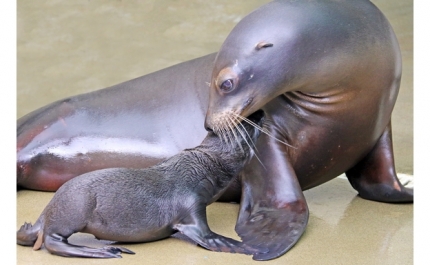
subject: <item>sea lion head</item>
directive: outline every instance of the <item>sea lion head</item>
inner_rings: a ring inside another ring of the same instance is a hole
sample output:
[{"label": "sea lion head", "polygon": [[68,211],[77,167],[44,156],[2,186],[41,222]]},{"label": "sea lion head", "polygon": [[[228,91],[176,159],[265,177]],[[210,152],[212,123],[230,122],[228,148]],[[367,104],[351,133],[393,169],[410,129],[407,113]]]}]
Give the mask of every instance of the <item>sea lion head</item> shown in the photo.
[{"label": "sea lion head", "polygon": [[209,104],[205,122],[206,130],[216,130],[220,122],[224,120],[223,116],[231,116],[238,115],[246,117],[262,107],[272,99],[286,92],[293,84],[294,74],[293,67],[298,55],[292,51],[296,48],[296,26],[287,26],[294,23],[294,13],[288,18],[288,10],[280,11],[277,7],[279,3],[273,3],[258,9],[240,21],[228,36],[218,52],[215,61],[210,84]]},{"label": "sea lion head", "polygon": [[[327,89],[334,87],[351,79],[350,73],[357,70],[356,66],[366,52],[359,44],[362,36],[360,24],[339,23],[339,21],[348,21],[348,18],[331,10],[338,4],[334,1],[328,5],[325,1],[273,1],[261,7],[245,17],[235,26],[222,45],[215,59],[210,85],[209,102],[205,122],[206,130],[216,130],[223,116],[240,115],[246,117],[257,110],[262,108],[270,101],[283,94],[294,91],[313,94],[320,93]],[[347,15],[352,15],[352,11],[348,11]],[[352,65],[351,60],[356,61]]]}]

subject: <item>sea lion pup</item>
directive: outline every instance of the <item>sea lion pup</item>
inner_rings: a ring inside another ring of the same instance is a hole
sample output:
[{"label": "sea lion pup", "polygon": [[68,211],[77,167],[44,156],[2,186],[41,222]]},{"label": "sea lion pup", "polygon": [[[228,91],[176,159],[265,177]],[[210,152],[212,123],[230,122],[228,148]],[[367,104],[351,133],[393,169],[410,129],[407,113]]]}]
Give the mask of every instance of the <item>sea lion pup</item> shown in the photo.
[{"label": "sea lion pup", "polygon": [[253,156],[253,145],[259,136],[264,118],[264,111],[258,111],[249,117],[249,121],[236,122],[230,121],[231,129],[217,135],[210,131],[199,147],[185,150],[158,165],[144,169],[113,168],[94,171],[79,176],[65,183],[56,193],[34,225],[26,223],[17,231],[17,243],[21,245],[33,245],[33,249],[39,249],[43,243],[50,253],[62,256],[106,258],[116,258],[121,257],[120,253],[134,254],[134,252],[120,246],[106,246],[102,248],[93,248],[69,244],[67,238],[77,232],[92,233],[96,238],[121,242],[145,242],[163,239],[179,231],[203,247],[215,251],[249,254],[261,253],[262,249],[258,250],[241,242],[213,233],[208,226],[206,216],[206,206],[217,200],[232,180]]}]

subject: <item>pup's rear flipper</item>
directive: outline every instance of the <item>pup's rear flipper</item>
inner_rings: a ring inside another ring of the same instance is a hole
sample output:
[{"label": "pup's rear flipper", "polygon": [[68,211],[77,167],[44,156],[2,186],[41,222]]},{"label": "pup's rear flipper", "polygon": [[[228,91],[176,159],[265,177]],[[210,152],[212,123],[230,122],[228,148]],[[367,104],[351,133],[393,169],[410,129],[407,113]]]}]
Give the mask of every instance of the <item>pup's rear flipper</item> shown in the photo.
[{"label": "pup's rear flipper", "polygon": [[129,249],[117,246],[106,246],[102,248],[93,248],[82,246],[75,245],[68,243],[67,238],[57,234],[54,234],[46,236],[44,241],[46,249],[52,254],[68,257],[76,257],[99,258],[121,258],[120,253],[135,254],[134,252],[129,250]]},{"label": "pup's rear flipper", "polygon": [[17,232],[17,244],[25,246],[33,246],[38,238],[38,234],[41,228],[40,223],[36,222],[34,226],[30,223],[25,222]]}]

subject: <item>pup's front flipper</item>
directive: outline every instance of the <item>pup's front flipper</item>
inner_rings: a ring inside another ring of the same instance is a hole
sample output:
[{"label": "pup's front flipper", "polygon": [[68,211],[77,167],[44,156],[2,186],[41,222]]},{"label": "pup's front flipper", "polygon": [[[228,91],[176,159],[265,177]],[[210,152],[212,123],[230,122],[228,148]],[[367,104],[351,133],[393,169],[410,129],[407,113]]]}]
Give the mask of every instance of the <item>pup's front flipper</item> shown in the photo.
[{"label": "pup's front flipper", "polygon": [[177,230],[185,235],[197,243],[201,246],[209,250],[220,252],[239,253],[243,254],[250,255],[258,253],[264,253],[268,251],[266,248],[258,249],[245,244],[244,243],[215,233],[211,231],[207,224],[206,211],[204,204],[201,208],[193,212],[192,216],[187,217],[185,221],[182,223],[174,225],[173,228]]},{"label": "pup's front flipper", "polygon": [[116,246],[106,246],[102,248],[93,248],[82,246],[75,245],[68,243],[67,238],[57,234],[53,234],[51,235],[47,235],[44,240],[45,247],[50,253],[61,256],[68,257],[75,257],[98,258],[121,258],[120,253],[135,254],[134,252],[122,247]]}]

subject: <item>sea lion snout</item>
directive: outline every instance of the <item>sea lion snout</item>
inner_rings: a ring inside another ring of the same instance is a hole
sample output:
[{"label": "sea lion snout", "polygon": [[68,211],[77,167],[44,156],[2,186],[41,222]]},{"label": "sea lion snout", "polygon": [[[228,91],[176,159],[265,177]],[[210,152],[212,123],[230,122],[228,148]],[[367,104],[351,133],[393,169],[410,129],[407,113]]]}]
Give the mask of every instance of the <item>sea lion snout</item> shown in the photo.
[{"label": "sea lion snout", "polygon": [[[222,127],[226,120],[232,120],[234,125],[239,123],[243,118],[249,116],[246,114],[252,113],[251,106],[254,108],[253,104],[254,98],[250,96],[236,103],[227,104],[226,108],[215,104],[210,108],[208,108],[205,119],[204,125],[206,130],[210,132],[215,130],[216,131],[218,127]],[[256,111],[253,113],[258,112],[263,114],[256,115],[257,119],[264,118],[260,115],[264,115],[264,112],[260,110],[262,112]]]},{"label": "sea lion snout", "polygon": [[253,129],[247,127],[248,125],[261,128],[263,123],[264,117],[264,111],[260,110],[257,110],[247,117],[243,116],[235,111],[227,110],[228,111],[223,111],[219,113],[211,113],[209,109],[205,121],[205,129],[209,132],[213,132],[218,135],[226,132],[227,131],[231,131],[242,122],[241,126],[245,126],[247,131],[252,131]]}]

